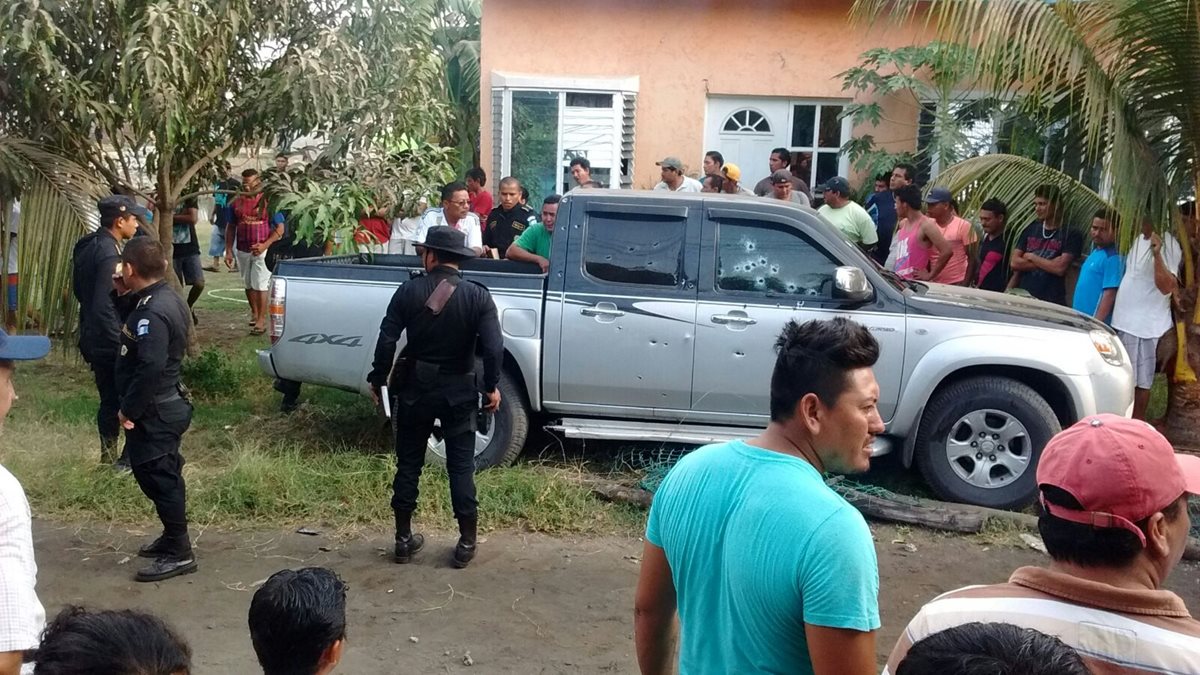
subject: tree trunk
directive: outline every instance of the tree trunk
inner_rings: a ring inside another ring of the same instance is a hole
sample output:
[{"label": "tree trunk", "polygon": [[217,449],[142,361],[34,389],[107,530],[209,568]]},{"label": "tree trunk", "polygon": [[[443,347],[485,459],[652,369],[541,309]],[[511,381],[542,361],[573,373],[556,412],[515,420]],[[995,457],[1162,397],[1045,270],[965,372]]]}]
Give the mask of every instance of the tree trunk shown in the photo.
[{"label": "tree trunk", "polygon": [[[1196,250],[1197,221],[1194,217],[1179,228],[1180,241],[1185,258],[1185,271],[1180,285],[1186,285],[1179,294],[1183,310],[1176,319],[1184,324],[1185,338],[1176,359],[1186,358],[1192,373],[1200,373],[1200,284],[1196,279],[1194,261],[1191,257]],[[1195,377],[1176,378],[1176,372],[1181,368],[1172,368],[1168,373],[1170,393],[1165,433],[1177,449],[1200,453],[1200,384]]]}]

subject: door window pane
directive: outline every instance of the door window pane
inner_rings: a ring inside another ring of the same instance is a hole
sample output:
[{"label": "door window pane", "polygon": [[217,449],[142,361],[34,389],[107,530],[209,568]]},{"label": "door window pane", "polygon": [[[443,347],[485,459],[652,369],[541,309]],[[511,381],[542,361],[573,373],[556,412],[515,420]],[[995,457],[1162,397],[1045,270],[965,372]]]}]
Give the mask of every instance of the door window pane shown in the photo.
[{"label": "door window pane", "polygon": [[842,106],[827,106],[821,106],[821,122],[818,143],[820,148],[840,148],[842,143],[841,133],[842,129],[842,121],[838,118],[842,111]]},{"label": "door window pane", "polygon": [[793,112],[791,146],[812,147],[816,115],[816,105],[793,105]]},{"label": "door window pane", "polygon": [[819,299],[832,299],[834,272],[838,263],[817,246],[803,233],[784,225],[750,220],[732,219],[718,222],[717,288],[722,291],[763,293],[773,295],[801,296]]},{"label": "door window pane", "polygon": [[674,287],[680,284],[682,277],[686,219],[614,213],[588,212],[584,253],[584,267],[587,275],[601,281],[616,283]]},{"label": "door window pane", "polygon": [[512,133],[510,170],[512,175],[521,177],[522,184],[530,191],[530,204],[540,204],[543,197],[556,192],[558,156],[559,104],[559,93],[550,91],[513,91],[512,96]]},{"label": "door window pane", "polygon": [[817,154],[816,177],[816,181],[818,185],[823,185],[828,179],[838,175],[839,163],[839,153],[835,151],[822,151]]},{"label": "door window pane", "polygon": [[609,93],[599,93],[567,92],[566,95],[565,105],[569,107],[613,108],[613,95]]}]

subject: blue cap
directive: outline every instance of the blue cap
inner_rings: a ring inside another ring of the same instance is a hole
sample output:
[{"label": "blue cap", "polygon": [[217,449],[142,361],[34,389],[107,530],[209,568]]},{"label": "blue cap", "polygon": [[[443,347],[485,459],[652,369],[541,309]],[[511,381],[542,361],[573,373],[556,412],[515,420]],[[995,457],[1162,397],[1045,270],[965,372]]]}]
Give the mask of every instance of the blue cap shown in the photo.
[{"label": "blue cap", "polygon": [[944,187],[934,187],[929,192],[925,200],[926,204],[947,203],[952,200],[952,195],[949,189]]},{"label": "blue cap", "polygon": [[836,176],[827,180],[825,184],[825,191],[834,192],[848,197],[851,193],[850,186],[846,178]]},{"label": "blue cap", "polygon": [[134,215],[148,221],[152,216],[149,210],[140,204],[133,198],[125,195],[111,195],[100,199],[97,205],[102,225],[109,226],[117,218],[126,215]]},{"label": "blue cap", "polygon": [[49,338],[40,335],[24,336],[10,336],[4,330],[0,329],[0,360],[34,360],[43,358],[48,354],[51,344]]}]

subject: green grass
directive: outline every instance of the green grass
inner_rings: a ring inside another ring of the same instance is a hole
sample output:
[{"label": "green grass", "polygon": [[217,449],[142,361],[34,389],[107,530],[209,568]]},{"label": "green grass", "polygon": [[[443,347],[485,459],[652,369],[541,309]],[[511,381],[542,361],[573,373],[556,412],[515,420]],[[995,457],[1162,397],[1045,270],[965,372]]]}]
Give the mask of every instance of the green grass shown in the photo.
[{"label": "green grass", "polygon": [[1167,410],[1167,403],[1168,383],[1166,375],[1159,373],[1155,378],[1153,386],[1151,390],[1151,396],[1147,408],[1147,419],[1152,420],[1157,420],[1165,417]]}]

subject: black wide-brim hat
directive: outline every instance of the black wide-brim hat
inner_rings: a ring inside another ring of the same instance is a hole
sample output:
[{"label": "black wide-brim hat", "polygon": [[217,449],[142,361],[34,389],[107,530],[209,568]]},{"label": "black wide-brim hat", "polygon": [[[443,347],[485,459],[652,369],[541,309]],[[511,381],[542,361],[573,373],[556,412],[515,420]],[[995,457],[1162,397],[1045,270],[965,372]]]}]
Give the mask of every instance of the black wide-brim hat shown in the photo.
[{"label": "black wide-brim hat", "polygon": [[476,251],[468,246],[466,234],[450,226],[435,226],[428,229],[424,242],[419,244],[430,249],[446,252],[464,257],[473,258],[477,256]]}]

